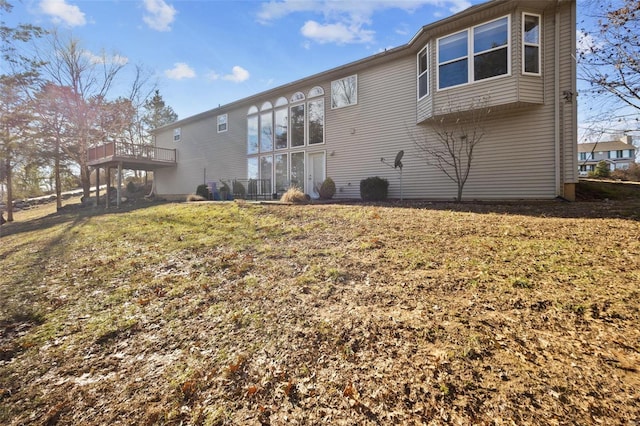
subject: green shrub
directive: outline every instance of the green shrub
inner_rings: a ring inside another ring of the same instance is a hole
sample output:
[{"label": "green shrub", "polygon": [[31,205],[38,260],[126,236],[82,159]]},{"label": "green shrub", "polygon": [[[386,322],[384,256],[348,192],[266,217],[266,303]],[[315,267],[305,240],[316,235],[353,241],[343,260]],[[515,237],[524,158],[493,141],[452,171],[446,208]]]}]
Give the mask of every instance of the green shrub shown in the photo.
[{"label": "green shrub", "polygon": [[389,182],[386,179],[375,176],[377,177],[370,177],[365,179],[360,182],[360,193],[362,200],[369,201],[379,201],[387,199]]},{"label": "green shrub", "polygon": [[246,197],[245,196],[246,191],[244,186],[241,182],[234,180],[232,184],[233,192],[234,196],[242,198]]},{"label": "green shrub", "polygon": [[211,195],[208,187],[206,184],[197,185],[196,194],[206,200],[207,200],[211,199]]},{"label": "green shrub", "polygon": [[325,199],[330,199],[335,195],[336,191],[336,186],[332,178],[328,177],[327,177],[321,185],[319,191],[318,190],[319,196],[320,198]]},{"label": "green shrub", "polygon": [[611,172],[609,166],[609,165],[606,161],[602,160],[596,166],[594,172],[594,176],[597,177],[602,178],[606,178],[610,176]]}]

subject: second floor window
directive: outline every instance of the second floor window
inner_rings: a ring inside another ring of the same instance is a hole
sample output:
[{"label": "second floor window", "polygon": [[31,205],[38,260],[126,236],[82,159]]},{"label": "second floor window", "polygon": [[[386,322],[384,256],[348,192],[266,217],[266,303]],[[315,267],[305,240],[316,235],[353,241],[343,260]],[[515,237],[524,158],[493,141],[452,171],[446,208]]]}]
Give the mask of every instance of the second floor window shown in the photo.
[{"label": "second floor window", "polygon": [[523,73],[540,75],[540,15],[523,14]]},{"label": "second floor window", "polygon": [[438,39],[437,43],[438,55],[438,88],[442,89],[508,74],[510,61],[509,56],[509,16],[505,17]]},{"label": "second floor window", "polygon": [[357,75],[353,75],[348,77],[337,80],[331,82],[331,107],[332,109],[344,107],[357,104]]},{"label": "second floor window", "polygon": [[228,131],[227,130],[227,122],[228,118],[227,114],[225,114],[217,116],[217,132],[219,133]]},{"label": "second floor window", "polygon": [[420,99],[428,94],[428,87],[429,83],[428,78],[428,51],[426,46],[418,55],[418,99]]},{"label": "second floor window", "polygon": [[174,134],[173,136],[174,142],[177,142],[181,140],[181,128],[178,128],[174,129]]}]

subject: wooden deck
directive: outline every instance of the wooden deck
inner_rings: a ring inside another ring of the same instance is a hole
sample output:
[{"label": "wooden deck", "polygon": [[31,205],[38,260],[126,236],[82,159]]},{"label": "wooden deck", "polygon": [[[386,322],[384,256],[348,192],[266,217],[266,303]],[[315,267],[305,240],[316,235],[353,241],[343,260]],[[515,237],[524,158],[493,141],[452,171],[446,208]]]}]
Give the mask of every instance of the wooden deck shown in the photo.
[{"label": "wooden deck", "polygon": [[88,165],[92,167],[114,168],[121,167],[124,169],[137,170],[145,170],[150,171],[165,167],[174,167],[176,164],[176,150],[121,142],[110,142],[99,146],[88,149]]}]

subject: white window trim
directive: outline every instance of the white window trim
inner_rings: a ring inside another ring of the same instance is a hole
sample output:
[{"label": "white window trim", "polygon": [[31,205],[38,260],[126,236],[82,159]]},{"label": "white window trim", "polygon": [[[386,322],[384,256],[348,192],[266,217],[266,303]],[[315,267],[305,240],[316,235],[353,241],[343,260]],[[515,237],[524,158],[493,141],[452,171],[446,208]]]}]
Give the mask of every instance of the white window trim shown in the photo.
[{"label": "white window trim", "polygon": [[[512,59],[511,55],[512,49],[512,40],[511,19],[511,15],[505,15],[494,19],[490,20],[468,28],[464,30],[451,33],[437,39],[436,50],[436,68],[436,81],[437,91],[443,91],[464,86],[498,79],[512,76]],[[474,59],[476,55],[485,53],[503,48],[503,47],[488,50],[477,53],[474,53],[473,38],[473,29],[506,18],[507,18],[507,73],[500,75],[479,80],[474,80]],[[440,64],[439,53],[440,40],[456,34],[467,32],[467,56],[456,58]],[[440,71],[440,66],[460,60],[466,58],[468,63],[467,70],[468,74],[466,83],[440,88],[440,81],[439,77]]]},{"label": "white window trim", "polygon": [[[416,86],[417,92],[417,99],[420,100],[424,98],[429,96],[430,92],[430,84],[429,77],[430,79],[429,70],[429,46],[427,45],[422,49],[420,50],[417,56],[417,61],[416,65],[417,69],[417,88]],[[427,81],[426,94],[421,97],[420,94],[420,79],[425,73],[427,77],[426,80]],[[420,57],[423,52],[425,52],[426,59],[427,61],[427,65],[426,70],[422,73],[420,73]]]},{"label": "white window trim", "polygon": [[[248,115],[246,121],[246,131],[247,129],[246,138],[246,143],[247,155],[250,156],[255,155],[260,153],[260,130],[261,132],[259,114],[257,111]],[[249,150],[250,147],[249,144],[249,120],[256,117],[257,121],[257,133],[258,141],[255,153]],[[249,110],[252,111],[252,109]]]},{"label": "white window trim", "polygon": [[174,142],[178,142],[181,141],[181,128],[179,127],[177,128],[175,128],[173,134],[173,140]]},{"label": "white window trim", "polygon": [[[217,133],[223,133],[228,131],[228,114],[222,114],[217,116]],[[224,125],[224,129],[222,131],[221,129],[221,125]]]},{"label": "white window trim", "polygon": [[[542,62],[541,53],[542,49],[541,44],[543,33],[542,16],[538,14],[526,12],[522,12],[522,75],[542,76]],[[538,18],[539,26],[538,43],[537,44],[525,42],[525,16],[530,16]],[[536,73],[528,72],[526,71],[525,62],[526,59],[525,50],[527,46],[534,46],[538,48],[538,68],[540,70]]]},{"label": "white window trim", "polygon": [[[306,125],[305,134],[305,145],[310,147],[315,146],[320,146],[326,144],[326,111],[325,107],[326,103],[325,99],[315,98],[307,102],[305,114],[305,127]],[[309,141],[310,133],[309,125],[310,127],[309,110],[310,112],[309,104],[313,102],[317,102],[322,100],[323,104],[323,117],[322,124],[323,128],[322,135],[322,143],[315,143],[311,144]]]},{"label": "white window trim", "polygon": [[[289,149],[290,141],[290,122],[289,124],[290,113],[289,104],[285,104],[274,109],[273,120],[273,128],[274,136],[273,135],[274,142],[273,140],[274,151],[281,151]],[[276,118],[279,112],[286,111],[287,125],[286,133],[287,131],[287,142],[285,148],[276,148],[276,129],[277,125]]]},{"label": "white window trim", "polygon": [[[307,109],[308,107],[306,102],[297,102],[289,105],[288,110],[288,132],[287,136],[288,144],[288,149],[299,149],[303,148],[307,146],[307,141],[308,137],[307,132],[307,126],[308,114]],[[302,105],[304,109],[303,114],[303,144],[299,145],[293,146],[292,135],[292,119],[291,109]]]}]

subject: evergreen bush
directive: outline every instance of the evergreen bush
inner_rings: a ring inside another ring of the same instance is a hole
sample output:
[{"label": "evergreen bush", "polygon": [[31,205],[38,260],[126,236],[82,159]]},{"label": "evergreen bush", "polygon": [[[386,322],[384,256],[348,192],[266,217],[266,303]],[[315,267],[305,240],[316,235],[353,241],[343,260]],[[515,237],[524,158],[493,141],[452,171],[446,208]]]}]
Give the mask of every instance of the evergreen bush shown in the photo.
[{"label": "evergreen bush", "polygon": [[210,200],[211,199],[211,195],[207,185],[206,184],[197,185],[196,194],[206,200]]},{"label": "evergreen bush", "polygon": [[336,191],[336,186],[332,178],[328,177],[327,177],[321,185],[320,189],[318,190],[320,198],[325,199],[330,199],[335,195]]},{"label": "evergreen bush", "polygon": [[360,182],[360,193],[362,200],[367,201],[381,201],[387,199],[389,182],[386,179],[375,176],[377,177],[370,177],[365,179]]}]

